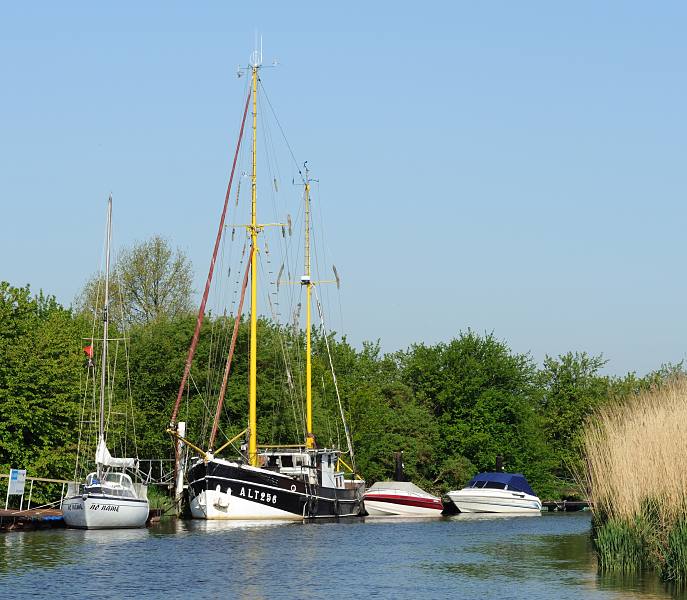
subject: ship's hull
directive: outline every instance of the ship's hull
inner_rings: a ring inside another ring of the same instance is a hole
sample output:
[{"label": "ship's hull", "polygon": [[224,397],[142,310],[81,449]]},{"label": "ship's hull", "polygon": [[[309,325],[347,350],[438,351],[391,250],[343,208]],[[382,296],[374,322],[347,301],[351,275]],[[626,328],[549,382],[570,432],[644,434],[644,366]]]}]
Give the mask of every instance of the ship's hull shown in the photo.
[{"label": "ship's hull", "polygon": [[525,514],[539,514],[542,507],[541,502],[537,496],[506,490],[465,488],[461,490],[450,492],[447,495],[450,500],[458,509],[462,513],[502,513]]},{"label": "ship's hull", "polygon": [[420,506],[412,504],[400,504],[396,502],[387,502],[370,499],[369,497],[365,499],[365,507],[369,516],[373,517],[386,516],[419,517],[442,517],[442,507],[432,507]]},{"label": "ship's hull", "polygon": [[144,527],[148,518],[149,510],[148,500],[110,497],[105,495],[87,495],[85,496],[74,496],[65,499],[62,506],[64,522],[68,527],[86,529],[115,529]]},{"label": "ship's hull", "polygon": [[303,481],[268,470],[223,460],[215,459],[208,462],[198,461],[189,469],[188,478],[189,504],[193,518],[202,519],[246,520],[291,520],[295,521],[312,518],[327,518],[358,517],[364,515],[363,491],[362,487],[340,489],[328,488],[315,485],[306,485]]},{"label": "ship's hull", "polygon": [[443,505],[439,499],[429,498],[425,498],[409,495],[405,496],[400,494],[376,494],[368,492],[365,496],[365,507],[368,515],[373,517],[382,516],[423,517],[439,517],[442,515]]}]

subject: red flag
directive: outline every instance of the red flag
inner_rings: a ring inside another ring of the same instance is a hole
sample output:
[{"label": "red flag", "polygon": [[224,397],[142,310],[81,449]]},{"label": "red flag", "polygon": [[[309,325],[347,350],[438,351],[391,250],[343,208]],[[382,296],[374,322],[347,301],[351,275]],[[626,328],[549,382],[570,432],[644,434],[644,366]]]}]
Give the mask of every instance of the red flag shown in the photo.
[{"label": "red flag", "polygon": [[89,360],[93,358],[93,348],[92,344],[87,346],[83,348],[84,353],[88,356]]}]

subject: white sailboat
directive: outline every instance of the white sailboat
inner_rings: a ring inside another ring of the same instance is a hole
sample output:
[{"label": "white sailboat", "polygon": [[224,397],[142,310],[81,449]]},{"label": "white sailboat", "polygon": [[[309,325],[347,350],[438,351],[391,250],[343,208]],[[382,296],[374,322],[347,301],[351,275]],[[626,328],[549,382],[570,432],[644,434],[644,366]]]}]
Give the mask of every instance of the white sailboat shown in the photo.
[{"label": "white sailboat", "polygon": [[108,199],[107,220],[105,282],[105,290],[103,314],[103,341],[101,363],[101,374],[98,419],[98,441],[95,456],[96,470],[87,475],[85,482],[73,482],[68,485],[67,493],[62,503],[65,525],[75,528],[100,529],[136,528],[145,526],[149,512],[146,485],[134,483],[125,470],[137,468],[137,460],[133,458],[116,458],[111,456],[106,443],[105,418],[105,392],[107,384],[109,285],[111,229],[112,197]]}]

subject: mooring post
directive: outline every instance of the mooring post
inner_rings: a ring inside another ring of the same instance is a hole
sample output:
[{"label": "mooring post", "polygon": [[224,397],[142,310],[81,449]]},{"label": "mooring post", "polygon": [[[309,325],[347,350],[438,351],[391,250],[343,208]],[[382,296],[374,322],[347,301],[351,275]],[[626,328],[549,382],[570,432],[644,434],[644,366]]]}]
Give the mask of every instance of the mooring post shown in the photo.
[{"label": "mooring post", "polygon": [[403,458],[403,451],[398,451],[394,453],[395,461],[395,481],[405,481],[404,469]]},{"label": "mooring post", "polygon": [[[177,424],[177,433],[179,437],[176,442],[176,454],[174,476],[174,498],[177,516],[181,515],[184,490],[183,481],[184,483],[184,472],[183,465],[185,464],[186,454],[185,445],[182,440],[186,434],[186,422],[180,420]],[[184,454],[182,457],[182,451]]]},{"label": "mooring post", "polygon": [[30,510],[31,500],[32,496],[32,492],[34,481],[35,480],[31,479],[30,491],[27,506],[27,510]]},{"label": "mooring post", "polygon": [[62,486],[61,496],[60,503],[60,510],[62,510],[63,501],[64,495],[64,491],[65,483],[63,483]]},{"label": "mooring post", "polygon": [[8,476],[8,482],[7,493],[6,497],[5,510],[9,509],[8,508],[8,504],[10,492],[10,480]]}]

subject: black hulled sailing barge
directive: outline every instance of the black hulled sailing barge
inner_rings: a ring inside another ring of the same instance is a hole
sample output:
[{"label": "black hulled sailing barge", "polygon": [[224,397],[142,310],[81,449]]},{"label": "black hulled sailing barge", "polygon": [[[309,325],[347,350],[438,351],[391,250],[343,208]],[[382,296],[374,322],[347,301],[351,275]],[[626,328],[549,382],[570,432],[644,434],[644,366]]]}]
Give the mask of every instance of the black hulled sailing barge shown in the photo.
[{"label": "black hulled sailing barge", "polygon": [[[312,424],[311,367],[311,293],[316,282],[312,281],[310,269],[310,180],[305,169],[305,273],[299,281],[306,291],[306,431],[304,443],[299,445],[258,447],[256,422],[257,320],[257,237],[265,226],[256,222],[256,150],[258,74],[261,66],[261,54],[254,51],[248,70],[251,75],[251,87],[248,93],[230,179],[204,295],[200,307],[197,324],[172,417],[169,432],[176,438],[177,466],[177,499],[181,500],[184,488],[192,517],[202,519],[264,520],[268,519],[297,520],[321,517],[335,518],[361,516],[365,514],[363,499],[365,490],[364,481],[358,478],[347,479],[342,468],[344,452],[338,449],[316,447]],[[252,136],[251,223],[246,226],[250,239],[249,264],[244,276],[241,298],[207,451],[192,444],[185,436],[185,424],[177,421],[179,407],[187,381],[202,321],[218,249],[223,231],[229,196],[249,105],[252,98]],[[249,416],[247,429],[217,449],[213,450],[245,294],[250,274],[250,329]],[[219,458],[215,455],[245,434],[248,442],[242,447],[241,456],[235,460]],[[198,454],[185,461],[183,455],[190,446]],[[347,428],[344,424],[351,460],[353,455]],[[183,486],[184,463],[187,484]]]}]

